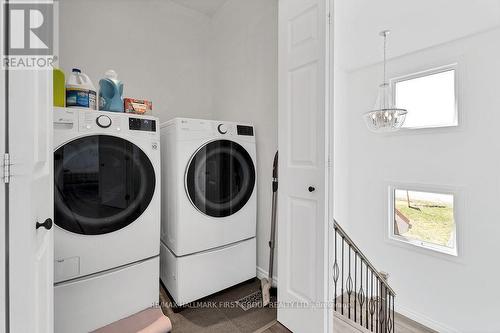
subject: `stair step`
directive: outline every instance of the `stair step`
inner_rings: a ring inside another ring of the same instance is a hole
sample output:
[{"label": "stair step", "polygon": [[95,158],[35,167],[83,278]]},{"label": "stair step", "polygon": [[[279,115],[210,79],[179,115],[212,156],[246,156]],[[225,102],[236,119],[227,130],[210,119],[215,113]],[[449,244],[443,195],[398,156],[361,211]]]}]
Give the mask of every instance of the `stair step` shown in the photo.
[{"label": "stair step", "polygon": [[340,313],[334,312],[334,330],[332,330],[336,333],[370,333],[372,332],[366,329],[367,328],[362,327],[357,323],[355,323],[346,317],[342,316]]}]

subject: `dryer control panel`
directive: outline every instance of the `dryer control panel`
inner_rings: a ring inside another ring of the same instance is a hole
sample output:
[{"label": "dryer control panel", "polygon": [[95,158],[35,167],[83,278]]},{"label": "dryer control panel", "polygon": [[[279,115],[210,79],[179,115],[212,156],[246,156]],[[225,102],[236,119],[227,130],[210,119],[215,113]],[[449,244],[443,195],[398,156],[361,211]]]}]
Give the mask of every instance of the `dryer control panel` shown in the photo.
[{"label": "dryer control panel", "polygon": [[239,123],[227,121],[211,120],[184,118],[175,118],[161,125],[162,128],[168,128],[167,132],[177,131],[177,141],[201,139],[213,139],[226,138],[229,140],[243,140],[246,142],[255,142],[255,127],[251,124]]}]

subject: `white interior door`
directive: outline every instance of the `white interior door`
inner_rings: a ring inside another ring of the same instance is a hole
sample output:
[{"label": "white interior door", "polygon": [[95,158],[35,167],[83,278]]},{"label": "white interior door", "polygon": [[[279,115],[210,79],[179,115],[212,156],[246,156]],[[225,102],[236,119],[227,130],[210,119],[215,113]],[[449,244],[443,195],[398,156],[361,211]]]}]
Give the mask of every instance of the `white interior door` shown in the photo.
[{"label": "white interior door", "polygon": [[278,211],[278,298],[281,306],[278,310],[278,320],[290,330],[297,333],[316,333],[328,331],[332,311],[325,305],[328,300],[328,184],[327,169],[328,143],[328,106],[328,17],[329,7],[328,0],[280,0],[279,6],[279,123],[280,181]]},{"label": "white interior door", "polygon": [[[9,299],[10,325],[11,332],[26,332],[49,333],[53,332],[53,229],[51,225],[53,218],[52,125],[51,116],[51,72],[45,71],[18,70],[9,72],[9,153],[11,157],[11,176],[9,186],[9,247],[10,295]],[[37,223],[46,224],[37,228]]]},{"label": "white interior door", "polygon": [[11,161],[11,174],[8,185],[8,243],[9,255],[8,274],[9,280],[8,315],[10,332],[53,333],[53,230],[50,226],[53,218],[53,198],[52,107],[52,70],[23,70],[10,70],[8,76],[8,151]]}]

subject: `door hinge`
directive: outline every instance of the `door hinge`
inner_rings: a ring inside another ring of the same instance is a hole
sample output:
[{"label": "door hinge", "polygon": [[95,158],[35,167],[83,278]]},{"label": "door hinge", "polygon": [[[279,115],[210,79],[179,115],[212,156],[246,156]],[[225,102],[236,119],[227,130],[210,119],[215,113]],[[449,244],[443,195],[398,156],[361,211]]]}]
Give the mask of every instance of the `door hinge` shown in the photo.
[{"label": "door hinge", "polygon": [[10,154],[6,153],[5,152],[3,159],[3,182],[5,183],[9,183],[10,181],[11,172],[10,167],[11,169],[11,163]]},{"label": "door hinge", "polygon": [[332,23],[331,13],[329,11],[328,16],[328,24],[331,25]]}]

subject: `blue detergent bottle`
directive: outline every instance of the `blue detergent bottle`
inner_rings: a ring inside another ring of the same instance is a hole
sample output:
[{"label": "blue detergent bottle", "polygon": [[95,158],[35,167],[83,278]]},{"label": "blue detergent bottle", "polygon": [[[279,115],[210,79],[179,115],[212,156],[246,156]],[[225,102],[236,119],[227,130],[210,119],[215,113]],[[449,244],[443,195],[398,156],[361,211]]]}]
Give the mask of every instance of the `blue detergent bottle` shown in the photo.
[{"label": "blue detergent bottle", "polygon": [[123,89],[123,84],[118,78],[117,73],[113,70],[109,70],[105,72],[105,77],[99,81],[99,110],[105,111],[120,112],[124,112]]}]

